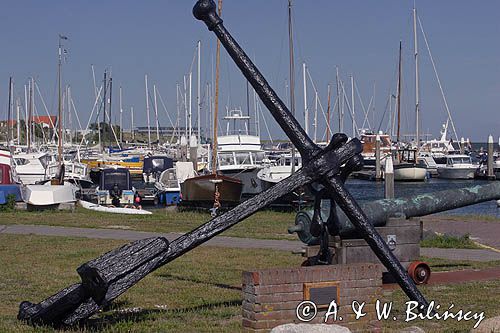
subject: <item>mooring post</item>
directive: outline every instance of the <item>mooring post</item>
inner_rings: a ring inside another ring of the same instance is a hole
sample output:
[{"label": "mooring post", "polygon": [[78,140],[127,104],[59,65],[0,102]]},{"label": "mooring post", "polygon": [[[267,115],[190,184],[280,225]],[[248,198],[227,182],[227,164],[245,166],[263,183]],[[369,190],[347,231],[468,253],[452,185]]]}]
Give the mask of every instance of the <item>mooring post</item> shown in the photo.
[{"label": "mooring post", "polygon": [[494,152],[494,143],[492,135],[489,135],[488,140],[488,150],[487,155],[488,153],[487,166],[487,175],[488,179],[494,179],[495,177],[493,170],[493,162],[494,156],[493,158]]},{"label": "mooring post", "polygon": [[376,165],[375,176],[376,180],[378,180],[382,178],[381,171],[381,142],[380,135],[378,134],[376,135],[375,150],[375,167]]},{"label": "mooring post", "polygon": [[385,193],[385,198],[388,199],[393,199],[394,197],[394,177],[393,158],[391,154],[386,160],[385,165],[384,173]]}]

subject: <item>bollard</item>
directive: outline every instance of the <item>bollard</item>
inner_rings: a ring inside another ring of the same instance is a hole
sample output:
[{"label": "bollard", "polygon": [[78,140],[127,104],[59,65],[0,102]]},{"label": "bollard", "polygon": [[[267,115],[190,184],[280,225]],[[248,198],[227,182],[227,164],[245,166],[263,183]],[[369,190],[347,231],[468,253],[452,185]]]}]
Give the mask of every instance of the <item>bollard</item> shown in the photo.
[{"label": "bollard", "polygon": [[375,154],[375,163],[376,167],[375,174],[375,178],[378,180],[382,178],[381,171],[381,147],[381,140],[379,135],[377,134],[376,138],[376,142],[375,147],[376,147]]},{"label": "bollard", "polygon": [[385,192],[385,198],[388,199],[393,199],[394,197],[394,176],[393,159],[392,155],[386,159],[385,166],[384,174]]},{"label": "bollard", "polygon": [[488,179],[493,179],[495,178],[493,170],[493,158],[494,153],[493,152],[494,144],[492,135],[489,135],[488,140],[488,150],[487,169],[487,175]]}]

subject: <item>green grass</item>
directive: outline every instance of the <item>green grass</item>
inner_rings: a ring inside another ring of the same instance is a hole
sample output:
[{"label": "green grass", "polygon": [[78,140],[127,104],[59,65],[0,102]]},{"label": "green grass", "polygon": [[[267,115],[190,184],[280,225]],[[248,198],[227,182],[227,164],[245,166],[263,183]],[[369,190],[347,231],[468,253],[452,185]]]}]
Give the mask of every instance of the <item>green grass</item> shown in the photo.
[{"label": "green grass", "polygon": [[[71,329],[72,332],[241,332],[241,271],[274,267],[298,267],[303,259],[284,251],[254,250],[208,247],[200,247],[152,273],[116,300],[111,308],[88,321],[86,326]],[[116,247],[122,245],[122,241],[27,235],[12,235],[0,234],[0,332],[53,332],[52,328],[34,328],[18,321],[16,317],[19,303],[24,300],[38,302],[70,284],[78,282],[79,278],[75,270],[82,263]],[[456,285],[442,285],[421,287],[425,296],[447,306],[451,301],[459,308],[486,311],[487,318],[499,314],[498,301],[500,297],[500,280]],[[417,325],[429,332],[466,332],[473,325],[469,322],[413,322],[409,325],[399,321],[383,323],[383,331],[390,332],[403,326]],[[400,316],[406,299],[403,293],[397,290],[384,292],[385,301],[394,301],[394,306]],[[461,262],[422,258],[429,262],[433,270],[463,267]],[[467,268],[477,268],[500,264],[500,262],[487,263],[470,263]]]},{"label": "green grass", "polygon": [[[75,212],[63,211],[55,211],[31,212],[25,211],[3,212],[0,216],[0,224],[16,224],[60,226],[90,228],[123,228],[134,230],[157,232],[178,232],[185,233],[210,220],[211,216],[207,213],[189,212],[180,212],[164,209],[155,210],[152,215],[134,215],[112,214],[77,208]],[[243,237],[265,239],[297,240],[296,235],[290,235],[287,231],[288,226],[294,225],[295,213],[264,211],[260,211],[223,233],[223,236]]]},{"label": "green grass", "polygon": [[480,249],[480,247],[470,239],[468,234],[462,236],[456,237],[458,236],[442,235],[436,235],[427,239],[422,240],[420,243],[421,247],[442,248],[468,249]]},{"label": "green grass", "polygon": [[[76,331],[87,331],[102,330],[106,332],[121,332],[125,331],[138,332],[180,331],[189,332],[233,332],[241,330],[241,271],[271,267],[287,267],[300,265],[302,258],[284,251],[256,250],[204,247],[200,247],[152,273],[119,298],[111,310],[103,313],[89,322],[87,326]],[[24,300],[38,302],[65,287],[80,280],[75,270],[80,264],[125,243],[121,241],[100,240],[24,235],[0,235],[0,332],[39,332],[52,331],[45,328],[33,328],[16,320],[19,303]]]}]

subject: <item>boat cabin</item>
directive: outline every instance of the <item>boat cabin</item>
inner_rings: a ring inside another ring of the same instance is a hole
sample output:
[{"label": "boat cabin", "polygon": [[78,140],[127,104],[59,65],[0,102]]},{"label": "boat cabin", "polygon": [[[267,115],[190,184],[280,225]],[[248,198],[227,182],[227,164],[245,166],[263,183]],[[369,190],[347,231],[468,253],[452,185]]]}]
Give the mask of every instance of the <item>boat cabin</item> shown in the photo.
[{"label": "boat cabin", "polygon": [[472,160],[470,156],[464,155],[449,155],[448,157],[447,155],[446,164],[447,166],[466,165],[472,165]]},{"label": "boat cabin", "polygon": [[155,179],[164,171],[168,169],[173,168],[173,160],[166,156],[150,156],[144,158],[143,165],[143,171],[144,177],[146,182],[150,182],[148,180],[149,176],[154,175],[158,175],[154,177]]},{"label": "boat cabin", "polygon": [[125,204],[125,205],[134,203],[134,198],[135,190],[132,185],[132,178],[129,170],[125,168],[108,168],[100,170],[99,185],[96,191],[97,193],[99,204],[110,205],[116,206]]}]

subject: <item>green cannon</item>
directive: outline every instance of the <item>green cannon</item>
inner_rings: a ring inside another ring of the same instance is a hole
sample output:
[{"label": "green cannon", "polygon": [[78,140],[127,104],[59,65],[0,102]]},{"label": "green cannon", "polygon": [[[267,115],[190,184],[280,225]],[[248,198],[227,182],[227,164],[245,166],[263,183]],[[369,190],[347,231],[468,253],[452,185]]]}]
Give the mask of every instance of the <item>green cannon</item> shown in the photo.
[{"label": "green cannon", "polygon": [[[454,209],[487,201],[500,199],[500,182],[494,182],[484,185],[479,185],[465,188],[441,191],[408,197],[392,199],[383,199],[360,204],[361,207],[367,216],[371,224],[377,227],[385,225],[388,218],[395,217],[403,217],[407,218],[418,217]],[[300,211],[296,216],[294,225],[288,228],[288,232],[292,233],[296,232],[300,240],[308,245],[314,245],[319,244],[319,238],[311,235],[310,228],[314,210],[310,210]],[[337,215],[336,222],[338,234],[344,238],[357,237],[356,229],[347,216],[339,208],[335,211]],[[322,200],[321,214],[325,220],[329,216],[330,212],[329,200]]]}]

